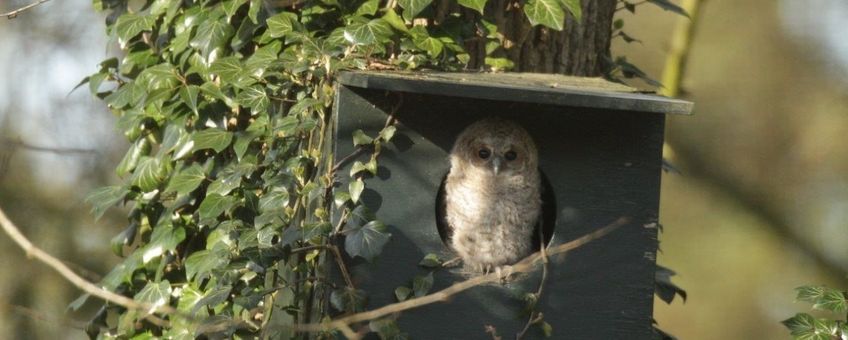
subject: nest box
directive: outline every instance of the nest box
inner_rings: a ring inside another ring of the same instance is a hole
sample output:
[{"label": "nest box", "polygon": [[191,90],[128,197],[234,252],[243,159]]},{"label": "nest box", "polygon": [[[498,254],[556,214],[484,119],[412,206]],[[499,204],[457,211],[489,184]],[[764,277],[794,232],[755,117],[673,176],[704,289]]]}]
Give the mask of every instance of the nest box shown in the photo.
[{"label": "nest box", "polygon": [[[354,283],[368,293],[368,310],[396,302],[394,291],[398,286],[409,286],[412,278],[427,271],[417,265],[426,254],[435,253],[445,260],[455,256],[440,237],[436,221],[436,197],[441,183],[449,168],[448,154],[458,134],[468,125],[484,117],[498,116],[517,122],[530,133],[538,147],[541,171],[546,175],[552,193],[544,204],[555,207],[556,220],[550,227],[551,246],[567,242],[627,216],[631,222],[603,238],[551,259],[544,294],[538,306],[557,338],[588,339],[653,339],[652,318],[657,230],[665,114],[690,114],[693,103],[638,92],[631,88],[599,79],[537,74],[350,72],[340,74],[335,111],[335,153],[337,160],[356,151],[351,136],[357,129],[376,137],[392,111],[397,120],[395,137],[380,149],[378,175],[368,179],[361,201],[387,226],[392,238],[372,263],[356,258],[348,263]],[[506,284],[479,286],[454,296],[451,300],[403,312],[398,321],[400,328],[414,339],[474,339],[491,338],[484,329],[491,324],[501,336],[511,337],[526,324],[524,294],[536,290],[541,274],[534,273]],[[444,269],[435,271],[432,292],[468,278],[466,274]],[[342,174],[342,188],[347,188],[348,177]],[[338,173],[347,175],[351,161]],[[369,159],[367,153],[359,157],[364,163]],[[529,332],[530,337],[541,337],[541,333]]]}]

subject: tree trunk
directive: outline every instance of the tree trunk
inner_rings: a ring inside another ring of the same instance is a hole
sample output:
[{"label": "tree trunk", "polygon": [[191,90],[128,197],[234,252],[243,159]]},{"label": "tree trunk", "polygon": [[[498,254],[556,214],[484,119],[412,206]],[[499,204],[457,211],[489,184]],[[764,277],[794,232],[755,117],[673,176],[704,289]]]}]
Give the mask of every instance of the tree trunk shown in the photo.
[{"label": "tree trunk", "polygon": [[[532,27],[524,12],[519,9],[525,1],[507,0],[490,0],[485,9],[485,18],[493,21],[501,30],[503,48],[494,52],[494,56],[506,57],[515,64],[514,71],[523,72],[556,73],[580,76],[600,76],[609,65],[612,22],[617,0],[582,0],[582,22],[577,22],[571,14],[567,14],[565,27],[561,32],[542,26]],[[478,39],[465,44],[471,56],[470,68],[478,68],[485,65],[485,39]],[[467,9],[465,15],[480,15]]]}]

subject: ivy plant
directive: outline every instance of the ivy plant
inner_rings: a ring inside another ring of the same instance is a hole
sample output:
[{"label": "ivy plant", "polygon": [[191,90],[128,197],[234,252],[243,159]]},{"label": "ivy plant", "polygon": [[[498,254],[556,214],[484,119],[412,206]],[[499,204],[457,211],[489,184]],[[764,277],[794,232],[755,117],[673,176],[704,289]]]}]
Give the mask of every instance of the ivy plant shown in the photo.
[{"label": "ivy plant", "polygon": [[830,317],[817,317],[807,313],[798,313],[794,316],[782,322],[784,326],[788,328],[793,338],[801,340],[825,340],[844,339],[848,338],[848,301],[848,291],[830,288],[823,286],[801,286],[796,289],[796,300],[811,303],[813,309],[830,313]]},{"label": "ivy plant", "polygon": [[[392,121],[376,137],[357,132],[349,140],[371,156],[370,162],[355,162],[349,174],[336,173],[346,155],[331,155],[329,146],[332,129],[331,108],[334,97],[334,77],[340,70],[376,68],[461,70],[472,57],[464,48],[466,40],[487,40],[486,65],[507,70],[510,64],[496,48],[503,42],[492,19],[484,14],[487,0],[460,0],[443,9],[430,0],[137,0],[94,0],[95,8],[107,13],[106,32],[121,48],[121,56],[106,60],[82,83],[106,103],[131,146],[115,170],[122,184],[96,190],[88,197],[96,217],[118,203],[129,207],[127,226],[111,240],[111,249],[124,260],[102,279],[100,286],[153,306],[169,305],[180,313],[155,316],[106,303],[87,328],[90,336],[103,338],[294,337],[293,325],[320,321],[333,311],[350,312],[362,311],[366,297],[349,282],[334,282],[325,268],[347,256],[372,260],[392,237],[359,200],[369,174],[376,172],[380,147],[394,135]],[[562,30],[568,16],[581,17],[578,0],[527,0],[519,8],[532,24]],[[371,329],[385,337],[401,334],[391,319],[371,322]],[[417,278],[407,295],[424,295],[433,276]],[[355,177],[348,188],[335,187],[339,176]],[[76,308],[85,302],[85,295],[71,306]]]}]

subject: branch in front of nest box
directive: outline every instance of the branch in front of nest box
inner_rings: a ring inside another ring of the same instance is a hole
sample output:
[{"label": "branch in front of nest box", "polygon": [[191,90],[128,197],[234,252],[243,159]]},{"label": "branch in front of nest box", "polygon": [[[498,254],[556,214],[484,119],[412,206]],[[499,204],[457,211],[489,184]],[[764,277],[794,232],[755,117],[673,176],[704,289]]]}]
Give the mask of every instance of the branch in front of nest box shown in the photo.
[{"label": "branch in front of nest box", "polygon": [[549,248],[545,254],[540,252],[530,255],[514,265],[508,266],[500,273],[496,272],[478,276],[454,284],[440,291],[420,297],[384,306],[374,310],[358,313],[321,323],[303,324],[293,324],[294,330],[302,332],[323,332],[339,329],[352,339],[359,339],[359,334],[352,332],[348,333],[351,324],[378,319],[384,316],[427,305],[438,302],[447,301],[451,296],[480,285],[498,282],[504,277],[516,273],[526,273],[534,270],[537,264],[546,260],[548,255],[555,255],[568,252],[607,235],[630,221],[629,217],[621,217],[612,223],[567,243]]}]

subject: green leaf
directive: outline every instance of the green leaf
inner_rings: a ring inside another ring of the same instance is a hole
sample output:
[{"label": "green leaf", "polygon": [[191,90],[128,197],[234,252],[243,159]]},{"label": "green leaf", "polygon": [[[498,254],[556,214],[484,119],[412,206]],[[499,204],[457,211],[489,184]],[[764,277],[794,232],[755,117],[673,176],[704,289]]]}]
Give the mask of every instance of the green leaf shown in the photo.
[{"label": "green leaf", "polygon": [[201,221],[211,220],[217,218],[222,213],[232,208],[235,203],[236,198],[231,196],[224,196],[217,194],[208,194],[199,207],[198,211]]},{"label": "green leaf", "polygon": [[229,0],[221,3],[222,8],[226,14],[226,16],[228,19],[232,17],[241,6],[247,2],[247,0]]},{"label": "green leaf", "polygon": [[366,0],[358,7],[353,16],[363,16],[367,15],[372,16],[376,13],[379,8],[380,0]]},{"label": "green leaf", "polygon": [[415,46],[427,52],[431,57],[436,58],[440,55],[443,49],[444,45],[440,40],[432,37],[427,33],[426,29],[422,26],[417,26],[412,29],[413,33],[413,42]]},{"label": "green leaf", "polygon": [[136,82],[145,86],[148,91],[151,91],[159,89],[170,89],[174,88],[179,84],[179,80],[176,75],[176,70],[172,64],[164,63],[147,68],[140,73],[136,81]]},{"label": "green leaf", "polygon": [[85,201],[92,205],[92,212],[95,216],[95,220],[99,219],[105,212],[109,208],[122,201],[130,191],[126,188],[122,186],[109,186],[103,187],[94,190],[86,197]]},{"label": "green leaf", "polygon": [[223,16],[218,19],[208,19],[202,22],[198,28],[196,36],[190,41],[190,46],[200,51],[202,56],[208,59],[212,52],[217,49],[222,48],[228,45],[230,39],[234,33],[234,29],[226,20]]},{"label": "green leaf", "polygon": [[229,259],[222,251],[212,250],[201,250],[194,253],[186,259],[185,263],[186,279],[191,280],[198,276],[198,280],[203,277],[214,269],[218,268],[228,263]]},{"label": "green leaf", "polygon": [[151,148],[149,140],[146,138],[140,138],[132,145],[116,168],[116,173],[119,177],[123,177],[135,169],[141,157],[148,155]]},{"label": "green leaf", "polygon": [[844,292],[838,290],[832,289],[827,289],[824,293],[816,302],[813,306],[813,308],[821,310],[826,310],[838,313],[843,313],[848,311],[848,301],[846,301],[846,297]]},{"label": "green leaf", "polygon": [[182,170],[172,177],[168,186],[165,192],[175,191],[181,195],[187,194],[195,190],[206,178],[206,176],[201,166],[196,163],[188,168]]},{"label": "green leaf", "polygon": [[357,173],[368,170],[366,166],[360,161],[355,161],[351,167],[351,169],[349,175],[350,177],[354,177]]},{"label": "green leaf", "polygon": [[289,203],[289,193],[285,187],[278,187],[273,190],[263,195],[259,200],[259,208],[262,213],[277,211],[285,208]]},{"label": "green leaf", "polygon": [[225,82],[232,83],[238,81],[242,76],[244,69],[239,57],[233,56],[221,58],[212,63],[211,67],[209,69],[210,72],[220,77]]},{"label": "green leaf", "polygon": [[484,8],[488,0],[458,0],[459,5],[472,9],[480,13],[481,14],[483,14],[484,10]]},{"label": "green leaf", "polygon": [[486,65],[492,67],[492,69],[497,71],[502,70],[508,70],[514,68],[514,63],[507,58],[500,58],[486,57],[484,61]]},{"label": "green leaf", "polygon": [[139,224],[135,221],[132,221],[129,226],[120,233],[114,237],[110,241],[110,247],[114,254],[118,256],[124,256],[123,252],[124,246],[130,246],[133,242],[137,234]]},{"label": "green leaf", "polygon": [[142,262],[147,263],[151,260],[158,257],[167,252],[174,251],[179,244],[185,239],[185,231],[182,227],[175,228],[171,225],[166,225],[162,226],[157,226],[153,231],[148,244],[143,247],[142,252]]},{"label": "green leaf", "polygon": [[409,32],[409,30],[401,17],[397,15],[397,13],[392,9],[387,9],[382,18],[383,20],[396,30],[403,32]]},{"label": "green leaf", "polygon": [[170,282],[167,279],[160,282],[148,282],[145,287],[134,296],[134,300],[150,305],[152,307],[146,312],[152,313],[156,308],[170,304],[171,290]]},{"label": "green leaf", "polygon": [[428,268],[436,268],[441,267],[442,263],[442,261],[438,258],[437,254],[429,253],[419,262],[419,266],[425,267]]},{"label": "green leaf", "polygon": [[395,289],[394,293],[397,300],[399,302],[405,301],[412,294],[412,290],[408,287],[404,286],[400,286]]},{"label": "green leaf", "polygon": [[344,36],[347,41],[356,45],[374,45],[383,43],[392,33],[392,27],[384,20],[378,18],[365,22],[356,22],[349,25],[345,28]]},{"label": "green leaf", "polygon": [[358,146],[370,144],[373,142],[373,138],[365,134],[361,129],[358,129],[353,132],[353,142],[354,146]]},{"label": "green leaf", "polygon": [[653,4],[667,11],[671,11],[678,14],[683,16],[690,17],[688,13],[681,7],[675,4],[668,0],[647,0],[648,2]]},{"label": "green leaf", "polygon": [[267,19],[267,24],[268,28],[267,33],[273,38],[277,38],[282,37],[291,32],[294,31],[298,24],[298,19],[297,14],[289,12],[282,12]]},{"label": "green leaf", "polygon": [[378,320],[373,320],[369,322],[369,327],[371,331],[376,332],[381,340],[407,340],[409,335],[402,333],[396,322],[394,318],[388,317],[390,318],[386,318]]},{"label": "green leaf", "polygon": [[167,174],[165,168],[159,158],[143,156],[141,159],[131,179],[132,184],[138,186],[142,192],[149,192],[155,190],[164,181]]},{"label": "green leaf", "polygon": [[364,181],[360,178],[355,181],[349,182],[349,191],[351,200],[353,203],[357,203],[365,187]]},{"label": "green leaf", "polygon": [[420,297],[425,296],[429,292],[433,285],[434,281],[433,273],[431,272],[426,275],[420,275],[416,276],[413,280],[413,287],[412,289],[415,297]]},{"label": "green leaf", "polygon": [[580,22],[582,18],[581,0],[560,0],[562,5],[571,12],[577,22]]},{"label": "green leaf", "polygon": [[826,287],[820,286],[802,286],[796,288],[796,299],[800,301],[815,303],[824,296]]},{"label": "green leaf", "polygon": [[540,326],[545,337],[551,337],[553,333],[553,329],[551,325],[547,322],[543,321]]},{"label": "green leaf", "polygon": [[370,262],[381,253],[383,248],[390,238],[391,234],[384,232],[385,226],[382,222],[374,220],[360,227],[348,230],[345,240],[345,250],[352,257],[359,256]]},{"label": "green leaf", "polygon": [[334,202],[336,206],[340,208],[341,207],[351,199],[349,198],[351,198],[349,193],[344,191],[337,190],[335,191],[334,192]]},{"label": "green leaf", "polygon": [[146,15],[129,13],[119,16],[115,24],[115,28],[121,45],[126,45],[128,41],[143,31],[148,31],[152,29],[156,19],[153,15]]},{"label": "green leaf", "polygon": [[265,91],[265,87],[261,85],[255,85],[242,90],[237,97],[237,101],[242,105],[251,109],[251,114],[256,115],[265,112],[270,104],[270,100]]},{"label": "green leaf", "polygon": [[194,85],[189,85],[181,88],[180,92],[180,96],[183,102],[191,109],[193,113],[198,114],[197,98],[200,90],[198,86]]},{"label": "green leaf", "polygon": [[524,7],[524,11],[532,26],[543,25],[558,31],[562,30],[564,27],[565,14],[562,7],[561,0],[528,0]]},{"label": "green leaf", "polygon": [[795,339],[816,340],[830,340],[835,332],[838,331],[838,327],[833,327],[834,325],[825,320],[817,319],[811,315],[804,313],[798,313],[792,318],[782,321],[781,323],[788,328]]},{"label": "green leaf", "polygon": [[412,21],[420,12],[431,4],[432,0],[398,0],[398,4],[404,9],[402,13],[404,19],[408,21]]},{"label": "green leaf", "polygon": [[192,151],[207,149],[213,149],[214,151],[219,153],[230,145],[233,137],[232,133],[224,130],[211,128],[213,129],[208,129],[198,132],[196,132],[192,138],[194,145]]},{"label": "green leaf", "polygon": [[336,289],[331,292],[330,301],[332,306],[339,311],[352,313],[364,311],[365,301],[365,291],[347,287],[346,288]]}]

